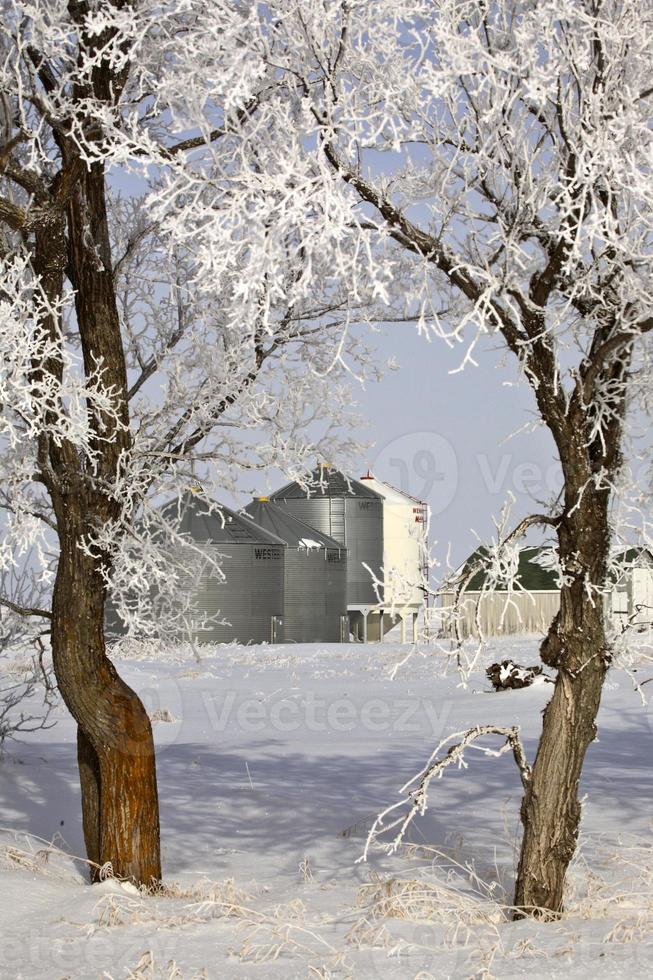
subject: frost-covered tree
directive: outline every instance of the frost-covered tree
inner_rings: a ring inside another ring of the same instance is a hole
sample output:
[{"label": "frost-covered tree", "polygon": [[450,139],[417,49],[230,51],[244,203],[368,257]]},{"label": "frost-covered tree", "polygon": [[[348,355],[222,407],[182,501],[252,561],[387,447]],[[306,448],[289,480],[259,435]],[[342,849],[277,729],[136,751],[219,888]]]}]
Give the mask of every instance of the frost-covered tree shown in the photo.
[{"label": "frost-covered tree", "polygon": [[280,144],[300,107],[278,84],[276,69],[249,53],[247,8],[214,2],[156,3],[152,0],[3,0],[0,33],[0,439],[0,478],[4,516],[0,571],[17,565],[28,547],[40,558],[33,567],[39,582],[46,584],[55,552],[51,606],[32,607],[4,594],[0,601],[14,613],[49,625],[58,690],[77,723],[85,842],[96,874],[110,861],[113,873],[147,885],[161,876],[156,775],[151,725],[143,704],[119,676],[105,650],[104,617],[108,587],[133,624],[147,624],[151,590],[174,592],[183,573],[169,558],[176,528],[163,526],[158,501],[189,486],[195,467],[208,485],[229,486],[239,466],[280,466],[297,476],[318,453],[344,453],[349,446],[347,372],[366,373],[368,357],[347,326],[376,293],[372,257],[355,257],[371,270],[355,297],[344,286],[349,259],[338,245],[350,216],[348,202],[328,213],[330,198],[302,164],[301,132],[280,152]]},{"label": "frost-covered tree", "polygon": [[342,245],[372,255],[377,280],[404,298],[406,314],[451,345],[461,345],[461,363],[470,365],[484,335],[504,343],[532,390],[539,420],[551,432],[565,481],[559,502],[522,525],[544,525],[556,534],[562,605],[541,647],[541,658],[557,677],[522,806],[523,837],[515,898],[517,908],[557,913],[562,907],[565,873],[576,847],[580,815],[578,788],[586,750],[596,734],[595,720],[611,656],[603,610],[609,572],[615,490],[622,480],[627,418],[649,408],[651,388],[652,146],[650,69],[653,52],[653,14],[646,0],[338,0],[288,3],[272,2],[246,45],[281,77],[299,107],[285,138],[311,148],[314,168],[332,201],[349,200],[352,214]]},{"label": "frost-covered tree", "polygon": [[[279,461],[299,470],[304,427],[314,405],[339,419],[345,398],[330,367],[359,370],[351,324],[368,304],[393,305],[393,313],[461,348],[461,363],[471,364],[484,336],[505,344],[532,389],[540,421],[552,434],[565,478],[561,500],[523,525],[543,524],[557,536],[562,608],[542,646],[542,659],[558,673],[522,809],[524,833],[515,902],[520,909],[560,910],[566,868],[574,852],[580,816],[578,785],[611,655],[602,610],[609,569],[614,489],[622,479],[627,414],[648,409],[650,393],[651,180],[651,12],[644,0],[271,0],[262,4],[210,0],[29,3],[5,0],[2,39],[1,223],[4,482],[13,502],[5,557],[19,537],[35,545],[57,532],[60,552],[51,615],[55,668],[62,693],[78,722],[86,837],[90,856],[141,882],[159,876],[154,765],[148,717],[105,657],[101,618],[107,581],[134,582],[139,528],[156,519],[146,502],[185,472],[185,460],[210,453],[225,466],[246,451],[233,441],[234,427],[251,433],[247,460],[257,466]],[[141,552],[157,583],[166,573],[150,537]],[[261,431],[265,449],[250,451]]]}]

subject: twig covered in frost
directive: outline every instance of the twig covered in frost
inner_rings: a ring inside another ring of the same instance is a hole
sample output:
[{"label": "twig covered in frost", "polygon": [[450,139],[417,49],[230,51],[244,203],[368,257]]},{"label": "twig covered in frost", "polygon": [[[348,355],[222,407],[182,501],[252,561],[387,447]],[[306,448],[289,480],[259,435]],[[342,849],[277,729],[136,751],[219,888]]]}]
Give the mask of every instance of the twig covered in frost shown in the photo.
[{"label": "twig covered in frost", "polygon": [[[523,518],[514,527],[510,526],[511,513],[516,502],[515,496],[510,492],[499,516],[493,518],[496,532],[494,538],[479,546],[473,558],[461,567],[449,570],[442,578],[440,584],[434,588],[426,580],[421,583],[426,594],[437,600],[444,596],[452,596],[450,605],[439,607],[440,634],[452,634],[453,649],[442,649],[446,656],[454,658],[463,686],[467,683],[487,643],[481,616],[482,604],[491,597],[502,596],[504,605],[499,619],[502,624],[509,607],[514,604],[514,594],[529,594],[519,577],[520,542],[530,529],[537,526],[555,528],[559,522],[559,515],[532,514]],[[474,608],[475,637],[471,639],[464,634],[462,627],[466,605],[472,601]],[[477,576],[481,582],[470,595],[470,585]],[[423,638],[431,644],[438,643],[440,638],[427,635]],[[431,559],[429,567],[436,563]],[[382,585],[377,579],[375,585]]]},{"label": "twig covered in frost", "polygon": [[57,696],[52,669],[45,659],[46,649],[39,631],[42,625],[40,621],[33,618],[31,612],[44,604],[44,596],[48,588],[24,565],[20,570],[11,569],[0,574],[0,591],[11,597],[5,600],[0,611],[0,753],[6,740],[51,727],[54,723],[49,720],[57,701]]},{"label": "twig covered in frost", "polygon": [[[390,842],[380,845],[387,854],[394,853],[402,842],[408,828],[416,816],[425,814],[428,804],[428,792],[431,781],[435,778],[441,778],[446,768],[454,764],[461,768],[468,767],[464,757],[464,751],[472,745],[486,755],[497,757],[511,750],[524,788],[529,784],[531,773],[519,734],[519,726],[507,727],[484,725],[450,735],[440,742],[421,771],[411,778],[400,790],[404,798],[388,807],[378,815],[368,834],[363,854],[358,860],[366,860],[371,846],[379,841],[380,837],[396,830],[396,834]],[[487,735],[499,735],[505,742],[497,749],[475,744],[478,739]],[[386,818],[395,811],[406,806],[406,812],[386,823]],[[460,740],[451,746],[443,758],[439,758],[441,750],[456,738]]]}]

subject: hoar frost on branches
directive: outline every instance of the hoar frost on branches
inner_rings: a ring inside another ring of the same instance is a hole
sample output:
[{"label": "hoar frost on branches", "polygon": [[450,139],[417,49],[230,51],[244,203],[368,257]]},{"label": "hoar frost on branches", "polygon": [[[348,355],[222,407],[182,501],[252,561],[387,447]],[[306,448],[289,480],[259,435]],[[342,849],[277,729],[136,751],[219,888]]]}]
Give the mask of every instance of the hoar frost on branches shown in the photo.
[{"label": "hoar frost on branches", "polygon": [[[32,545],[42,582],[47,580],[50,549],[57,553],[50,608],[13,605],[12,613],[49,624],[57,685],[77,724],[85,842],[95,878],[109,860],[116,874],[148,886],[161,876],[156,778],[150,721],[137,695],[126,686],[105,654],[104,613],[108,590],[133,629],[168,629],[191,612],[173,601],[190,569],[169,556],[183,545],[174,521],[163,522],[159,503],[187,489],[198,474],[207,489],[232,487],[239,471],[279,466],[292,477],[304,474],[318,454],[345,460],[353,451],[350,381],[375,375],[372,353],[353,324],[377,316],[388,286],[370,251],[347,242],[351,206],[319,181],[300,129],[281,154],[280,137],[301,110],[266,59],[263,25],[255,8],[236,9],[229,4],[70,0],[45,5],[6,0],[0,34],[0,229],[2,364],[0,371],[2,504],[6,514],[3,568],[19,560],[26,543]],[[197,551],[196,568],[212,561],[219,576],[219,563]],[[257,35],[263,44],[254,55],[245,38]],[[171,602],[159,602],[153,624],[152,590]]]},{"label": "hoar frost on branches", "polygon": [[[153,752],[144,713],[107,664],[100,629],[107,580],[132,553],[134,530],[155,496],[188,479],[191,461],[217,460],[222,483],[227,463],[280,464],[296,477],[317,448],[346,448],[344,374],[365,375],[368,354],[351,325],[375,317],[408,321],[461,350],[461,366],[473,366],[490,339],[510,352],[555,445],[565,481],[559,501],[529,518],[554,534],[561,573],[561,607],[540,653],[557,678],[522,807],[524,836],[514,905],[523,912],[561,909],[565,872],[575,848],[580,816],[577,789],[611,655],[602,609],[620,511],[647,538],[651,520],[624,484],[629,427],[650,406],[651,151],[651,12],[644,0],[497,0],[323,0],[256,4],[58,1],[46,9],[11,0],[2,34],[3,143],[0,206],[3,260],[29,262],[27,277],[46,299],[13,316],[48,338],[45,357],[31,367],[36,398],[48,393],[37,438],[7,456],[11,484],[21,488],[21,512],[47,513],[57,526],[60,554],[52,611],[54,660],[62,693],[78,721],[88,856],[142,882],[160,874],[152,833],[144,833],[142,854],[132,852],[137,805],[119,815],[111,809],[125,782],[151,801],[144,819],[156,827]],[[318,443],[305,433],[314,407],[335,419]],[[89,415],[66,437],[77,390]],[[98,680],[100,698],[77,696],[81,673]],[[125,721],[125,740],[106,739],[118,710]],[[63,612],[79,604],[79,582],[86,596],[73,631]],[[265,433],[264,449],[250,450],[257,434]],[[234,436],[244,428],[249,451]]]},{"label": "hoar frost on branches", "polygon": [[[532,392],[539,420],[551,434],[563,473],[563,492],[551,507],[527,518],[527,526],[542,524],[554,534],[561,581],[561,607],[542,646],[541,657],[557,678],[521,811],[524,833],[514,904],[519,911],[554,914],[562,908],[565,872],[575,848],[580,817],[577,791],[586,750],[593,739],[602,686],[613,655],[603,610],[622,525],[635,525],[641,544],[651,543],[649,508],[637,510],[637,488],[625,486],[629,434],[650,404],[652,317],[650,307],[653,184],[650,179],[652,12],[643,0],[574,0],[475,2],[410,0],[343,3],[272,3],[245,44],[275,70],[301,109],[285,139],[292,146],[299,122],[315,175],[326,192],[351,204],[347,235],[374,263],[378,283],[390,278],[419,327],[460,348],[463,368],[482,356],[485,337],[503,342]],[[510,549],[494,549],[497,568],[510,564]],[[515,535],[507,531],[503,542],[514,546]]]}]

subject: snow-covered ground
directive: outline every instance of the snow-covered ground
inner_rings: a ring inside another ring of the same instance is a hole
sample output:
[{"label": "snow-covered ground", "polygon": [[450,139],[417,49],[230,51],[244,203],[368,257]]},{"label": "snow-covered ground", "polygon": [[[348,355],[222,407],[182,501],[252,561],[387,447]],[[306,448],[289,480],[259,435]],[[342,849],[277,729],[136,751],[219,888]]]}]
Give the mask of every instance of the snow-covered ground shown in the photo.
[{"label": "snow-covered ground", "polygon": [[[411,829],[406,846],[391,857],[374,852],[367,863],[358,862],[370,824],[445,735],[479,724],[520,725],[531,760],[551,685],[492,694],[481,667],[465,690],[439,654],[418,651],[392,680],[391,669],[407,650],[389,644],[205,648],[199,663],[185,650],[130,649],[117,666],[144,699],[155,721],[166,893],[145,897],[111,879],[89,888],[80,862],[63,854],[83,855],[74,727],[62,708],[55,727],[11,746],[0,763],[1,978],[88,978],[310,978],[649,977],[653,952],[653,861],[651,853],[651,710],[643,707],[626,674],[610,674],[601,711],[599,740],[590,750],[585,773],[582,845],[573,869],[566,917],[557,923],[511,922],[502,908],[510,899],[519,829],[520,779],[510,754],[495,759],[469,750],[467,770],[450,769],[432,787],[429,810]],[[534,638],[496,642],[483,662],[510,656],[525,664],[537,662]]]}]

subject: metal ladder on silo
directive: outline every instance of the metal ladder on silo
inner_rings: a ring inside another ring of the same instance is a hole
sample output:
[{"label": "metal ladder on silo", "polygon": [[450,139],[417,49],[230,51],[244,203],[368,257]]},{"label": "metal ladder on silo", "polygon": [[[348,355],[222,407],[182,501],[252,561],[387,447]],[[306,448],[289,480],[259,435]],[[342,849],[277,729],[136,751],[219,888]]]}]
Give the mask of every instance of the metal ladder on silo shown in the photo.
[{"label": "metal ladder on silo", "polygon": [[346,546],[345,498],[333,498],[330,502],[331,529],[330,534],[336,540]]}]

